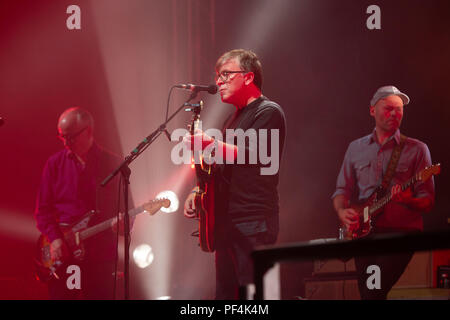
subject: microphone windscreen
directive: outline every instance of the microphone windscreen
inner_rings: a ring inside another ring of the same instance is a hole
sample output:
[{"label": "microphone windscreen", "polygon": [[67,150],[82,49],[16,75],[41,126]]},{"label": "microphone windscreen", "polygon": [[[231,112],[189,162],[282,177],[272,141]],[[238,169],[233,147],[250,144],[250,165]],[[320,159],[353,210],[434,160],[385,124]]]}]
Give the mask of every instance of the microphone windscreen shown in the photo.
[{"label": "microphone windscreen", "polygon": [[218,89],[217,85],[210,85],[208,88],[208,92],[211,94],[216,94],[218,90]]}]

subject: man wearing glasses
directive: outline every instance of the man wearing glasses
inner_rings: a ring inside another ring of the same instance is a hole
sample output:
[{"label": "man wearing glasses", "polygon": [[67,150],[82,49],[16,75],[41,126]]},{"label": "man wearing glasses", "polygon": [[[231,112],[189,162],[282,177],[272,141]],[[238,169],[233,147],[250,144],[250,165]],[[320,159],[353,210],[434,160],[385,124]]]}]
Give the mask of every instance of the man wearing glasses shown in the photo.
[{"label": "man wearing glasses", "polygon": [[[252,261],[249,254],[254,246],[275,243],[278,233],[278,173],[265,175],[261,173],[261,167],[264,167],[259,158],[256,164],[249,163],[249,149],[252,148],[247,139],[244,148],[238,146],[236,137],[230,139],[226,129],[240,129],[244,131],[255,130],[258,134],[259,130],[278,131],[277,141],[271,141],[270,132],[267,136],[266,147],[270,155],[272,143],[277,143],[278,159],[280,163],[285,136],[285,117],[282,108],[262,95],[262,67],[258,58],[252,51],[237,49],[223,54],[216,63],[216,82],[223,102],[233,105],[236,109],[235,113],[226,121],[223,129],[224,141],[214,141],[216,148],[222,148],[223,154],[226,158],[225,165],[216,165],[213,176],[215,188],[214,197],[215,216],[216,276],[216,299],[239,299],[239,288],[253,282]],[[191,147],[193,139],[201,139],[200,145],[206,147],[214,140],[199,129],[194,135],[186,137],[186,143]],[[189,218],[195,217],[195,206],[192,192],[186,200],[184,215]],[[235,163],[240,152],[245,153],[246,163]],[[256,144],[260,147],[260,141]]]},{"label": "man wearing glasses", "polygon": [[[35,213],[38,228],[43,235],[47,237],[50,244],[50,254],[53,261],[60,261],[67,264],[57,274],[59,279],[53,277],[48,283],[49,295],[51,299],[114,299],[114,279],[117,237],[110,229],[83,241],[85,255],[82,262],[71,260],[72,254],[64,240],[61,224],[70,225],[77,222],[88,212],[92,210],[97,210],[90,219],[89,225],[94,225],[113,217],[117,212],[117,178],[104,188],[97,188],[101,182],[120,162],[120,158],[101,149],[94,141],[94,122],[90,113],[80,108],[70,108],[62,113],[58,122],[58,137],[63,141],[65,148],[52,156],[48,159],[44,168],[38,192]],[[69,287],[66,281],[69,275],[65,269],[71,264],[80,267],[81,288]],[[116,230],[116,223],[111,226]]]}]

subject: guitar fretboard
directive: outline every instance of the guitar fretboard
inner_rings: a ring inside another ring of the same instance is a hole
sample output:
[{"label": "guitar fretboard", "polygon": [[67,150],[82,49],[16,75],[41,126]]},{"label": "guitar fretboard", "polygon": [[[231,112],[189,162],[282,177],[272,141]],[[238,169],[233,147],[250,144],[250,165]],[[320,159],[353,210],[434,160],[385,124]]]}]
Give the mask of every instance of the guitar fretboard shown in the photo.
[{"label": "guitar fretboard", "polygon": [[[112,223],[115,218],[111,218],[96,225],[88,228],[80,232],[80,236],[82,240],[84,240],[98,233],[108,229],[109,228],[110,228]],[[136,216],[138,214],[143,211],[144,211],[144,205],[137,207],[128,211],[130,217]]]},{"label": "guitar fretboard", "polygon": [[[369,215],[373,215],[372,214],[380,209],[392,200],[392,196],[390,192],[374,203],[369,209]],[[420,175],[416,174],[404,183],[401,186],[401,190],[403,191],[419,180],[419,176]]]}]

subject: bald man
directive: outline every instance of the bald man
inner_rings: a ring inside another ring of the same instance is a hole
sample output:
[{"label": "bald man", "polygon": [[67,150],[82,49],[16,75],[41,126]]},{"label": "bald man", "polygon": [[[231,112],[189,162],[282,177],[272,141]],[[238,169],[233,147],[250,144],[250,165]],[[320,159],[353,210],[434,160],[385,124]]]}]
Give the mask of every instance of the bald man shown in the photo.
[{"label": "bald man", "polygon": [[117,251],[117,234],[110,230],[104,231],[84,241],[85,257],[81,262],[72,259],[72,254],[64,240],[61,225],[71,225],[79,221],[89,211],[96,210],[89,221],[89,225],[94,225],[113,217],[117,214],[117,197],[118,191],[117,178],[104,188],[99,188],[99,183],[120,164],[120,158],[102,149],[94,141],[94,122],[90,113],[82,108],[69,108],[60,115],[58,122],[58,135],[66,147],[49,158],[43,171],[41,182],[38,192],[35,214],[38,229],[50,241],[50,255],[53,260],[65,262],[63,269],[70,264],[79,266],[81,274],[81,289],[67,287],[66,277],[72,273],[67,274],[66,269],[59,273],[61,279],[51,279],[48,284],[49,288],[49,295],[51,299],[114,299],[114,282],[115,262]]}]

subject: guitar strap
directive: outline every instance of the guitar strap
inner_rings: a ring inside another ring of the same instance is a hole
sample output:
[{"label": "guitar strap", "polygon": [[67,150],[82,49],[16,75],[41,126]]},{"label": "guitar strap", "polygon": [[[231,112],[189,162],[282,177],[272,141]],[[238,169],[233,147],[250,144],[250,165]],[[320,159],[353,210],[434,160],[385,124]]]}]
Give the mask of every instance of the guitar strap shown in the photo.
[{"label": "guitar strap", "polygon": [[400,137],[400,141],[394,148],[385,174],[383,178],[383,180],[381,186],[384,192],[386,192],[387,191],[392,179],[396,169],[396,167],[407,138],[405,135],[401,134]]}]

